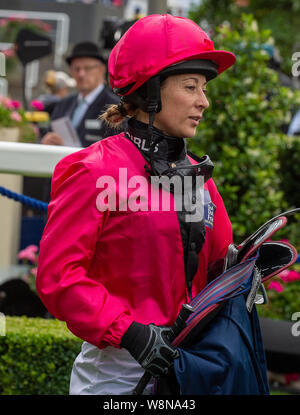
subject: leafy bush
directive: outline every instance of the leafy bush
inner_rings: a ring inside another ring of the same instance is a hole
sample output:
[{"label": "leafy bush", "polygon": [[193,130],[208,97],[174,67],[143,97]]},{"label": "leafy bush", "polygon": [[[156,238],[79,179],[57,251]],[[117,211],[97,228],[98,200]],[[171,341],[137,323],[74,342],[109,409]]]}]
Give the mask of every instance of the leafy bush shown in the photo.
[{"label": "leafy bush", "polygon": [[252,15],[243,15],[239,29],[233,29],[226,25],[216,28],[216,35],[213,39],[216,48],[231,51],[238,57],[235,65],[208,84],[208,97],[211,107],[205,112],[203,121],[199,125],[197,136],[188,141],[189,149],[198,154],[209,154],[215,165],[214,178],[223,198],[233,225],[235,243],[240,242],[268,219],[289,208],[282,189],[280,179],[280,152],[286,145],[288,137],[282,133],[283,129],[291,120],[291,110],[300,103],[300,94],[280,85],[277,73],[268,67],[268,56],[261,46],[271,42],[271,32],[266,30],[260,31]]},{"label": "leafy bush", "polygon": [[300,166],[299,162],[300,152],[300,143],[299,136],[293,136],[288,139],[285,144],[281,150],[280,155],[280,166],[281,186],[286,196],[287,202],[292,206],[300,207]]},{"label": "leafy bush", "polygon": [[57,320],[44,319],[38,318],[14,317],[6,317],[6,335],[0,337],[0,395],[61,395],[68,394],[70,375],[73,362],[80,350],[81,341],[77,338],[67,329],[65,324]]},{"label": "leafy bush", "polygon": [[269,300],[267,304],[262,306],[257,307],[259,316],[264,317],[283,320],[290,321],[293,314],[300,311],[300,298],[299,294],[300,286],[300,264],[295,264],[292,270],[285,270],[277,276],[264,284],[267,290]]},{"label": "leafy bush", "polygon": [[253,14],[261,29],[271,29],[275,42],[275,46],[279,49],[282,60],[281,65],[284,72],[290,76],[291,72],[291,57],[293,52],[299,50],[300,34],[298,29],[300,24],[300,4],[299,0],[278,0],[275,2],[272,0],[246,0],[241,1],[233,0],[203,0],[193,5],[189,14],[193,20],[199,22],[208,24],[213,27],[222,23],[228,21],[233,25],[238,25],[243,12]]}]

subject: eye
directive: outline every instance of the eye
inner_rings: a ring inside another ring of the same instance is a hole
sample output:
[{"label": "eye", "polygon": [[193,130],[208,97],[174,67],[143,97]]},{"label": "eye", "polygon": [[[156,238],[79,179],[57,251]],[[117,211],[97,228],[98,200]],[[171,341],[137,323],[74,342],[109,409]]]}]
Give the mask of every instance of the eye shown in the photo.
[{"label": "eye", "polygon": [[208,91],[205,89],[201,91],[206,95],[207,95]]},{"label": "eye", "polygon": [[191,91],[193,91],[197,88],[196,87],[195,85],[190,85],[186,86],[187,89]]}]

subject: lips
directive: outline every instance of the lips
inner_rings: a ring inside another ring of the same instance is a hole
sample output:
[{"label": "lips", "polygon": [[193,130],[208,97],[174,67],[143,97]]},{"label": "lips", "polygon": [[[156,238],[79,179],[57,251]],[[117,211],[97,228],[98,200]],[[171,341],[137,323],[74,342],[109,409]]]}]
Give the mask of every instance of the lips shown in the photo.
[{"label": "lips", "polygon": [[193,116],[189,117],[190,121],[191,119],[195,125],[198,125],[200,121],[202,118],[201,116]]}]

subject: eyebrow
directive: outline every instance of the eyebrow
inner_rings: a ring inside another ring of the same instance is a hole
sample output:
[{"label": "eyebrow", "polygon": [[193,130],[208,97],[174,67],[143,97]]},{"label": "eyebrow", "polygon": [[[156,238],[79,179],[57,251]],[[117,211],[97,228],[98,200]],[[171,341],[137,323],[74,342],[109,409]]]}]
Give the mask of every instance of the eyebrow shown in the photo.
[{"label": "eyebrow", "polygon": [[[191,79],[195,80],[198,84],[199,83],[199,79],[197,77],[189,76],[187,78],[183,78],[183,82],[184,81]],[[207,85],[207,81],[205,82],[204,82],[202,86],[206,86]]]}]

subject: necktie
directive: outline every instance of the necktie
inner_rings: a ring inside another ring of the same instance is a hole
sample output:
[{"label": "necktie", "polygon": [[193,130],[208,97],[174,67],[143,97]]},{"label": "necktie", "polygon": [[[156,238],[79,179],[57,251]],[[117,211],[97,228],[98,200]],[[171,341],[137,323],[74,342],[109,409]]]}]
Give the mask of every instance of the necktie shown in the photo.
[{"label": "necktie", "polygon": [[71,121],[74,128],[78,128],[77,127],[81,121],[86,110],[88,106],[87,102],[83,99],[81,99],[78,104],[74,112],[72,117],[72,121]]}]

